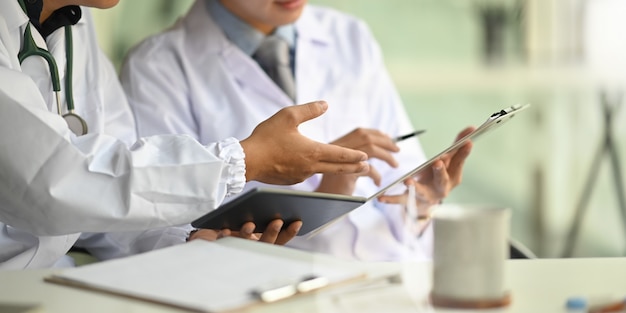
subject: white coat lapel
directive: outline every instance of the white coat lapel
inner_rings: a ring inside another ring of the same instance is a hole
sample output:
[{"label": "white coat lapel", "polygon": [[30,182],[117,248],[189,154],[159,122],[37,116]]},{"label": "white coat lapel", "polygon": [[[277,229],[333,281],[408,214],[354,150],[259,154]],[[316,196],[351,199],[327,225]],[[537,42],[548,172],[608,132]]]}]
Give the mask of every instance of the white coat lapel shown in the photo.
[{"label": "white coat lapel", "polygon": [[254,60],[239,49],[227,39],[220,27],[213,21],[207,9],[204,1],[196,1],[185,19],[186,27],[190,35],[188,42],[191,56],[196,53],[198,60],[204,59],[206,53],[218,55],[219,59],[241,88],[241,92],[252,93],[252,97],[262,96],[270,100],[280,108],[293,104],[290,98],[271,80]]},{"label": "white coat lapel", "polygon": [[221,56],[223,61],[244,92],[251,91],[263,96],[269,99],[282,107],[293,105],[292,101],[267,75],[256,62],[233,44],[229,43],[221,52]]},{"label": "white coat lapel", "polygon": [[0,52],[5,53],[10,56],[11,67],[15,69],[20,68],[17,54],[8,53],[8,51],[19,51],[23,36],[23,32],[28,22],[28,18],[25,13],[21,9],[16,1],[0,1],[0,12],[4,12],[6,13],[0,23],[4,27],[0,27],[0,37],[4,47],[0,47],[3,51]]},{"label": "white coat lapel", "polygon": [[319,97],[327,90],[332,90],[332,86],[327,86],[332,80],[332,70],[329,66],[329,59],[333,57],[329,53],[330,38],[329,35],[321,31],[318,22],[306,6],[301,16],[295,24],[297,35],[296,57],[295,64],[295,76],[297,88],[297,95],[299,103],[305,103],[318,100],[326,100]]}]

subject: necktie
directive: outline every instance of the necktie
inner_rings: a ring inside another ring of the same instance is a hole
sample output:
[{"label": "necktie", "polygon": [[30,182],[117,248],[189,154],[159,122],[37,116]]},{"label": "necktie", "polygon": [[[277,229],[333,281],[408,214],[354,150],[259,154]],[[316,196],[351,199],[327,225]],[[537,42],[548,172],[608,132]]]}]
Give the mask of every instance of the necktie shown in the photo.
[{"label": "necktie", "polygon": [[296,92],[295,83],[290,64],[290,54],[288,42],[275,35],[271,35],[266,37],[256,51],[252,56],[266,73],[291,99],[295,101]]}]

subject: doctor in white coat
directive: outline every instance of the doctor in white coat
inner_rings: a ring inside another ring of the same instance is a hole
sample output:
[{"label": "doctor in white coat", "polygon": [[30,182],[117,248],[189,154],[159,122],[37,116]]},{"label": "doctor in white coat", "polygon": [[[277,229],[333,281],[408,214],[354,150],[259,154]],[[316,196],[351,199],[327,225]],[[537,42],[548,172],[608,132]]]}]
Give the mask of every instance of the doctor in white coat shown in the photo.
[{"label": "doctor in white coat", "polygon": [[[282,111],[257,127],[251,135],[241,142],[229,136],[204,145],[185,135],[166,135],[136,140],[133,117],[113,67],[98,48],[89,11],[76,5],[85,5],[106,8],[116,4],[118,0],[37,0],[31,1],[1,0],[0,8],[0,269],[16,269],[71,265],[65,254],[78,240],[82,232],[106,232],[137,231],[186,224],[216,207],[226,195],[239,193],[247,180],[287,183],[298,182],[315,172],[358,173],[368,170],[365,153],[315,142],[301,135],[297,129],[298,124],[323,113],[327,105],[321,101]],[[27,28],[31,30],[32,38],[37,47],[49,50],[59,69],[61,112],[57,106],[52,88],[50,67],[41,56],[30,56],[20,61],[19,55],[28,45]],[[71,94],[64,85],[66,81],[72,83],[75,112],[85,120],[89,128],[87,134],[80,136],[73,134],[60,114],[68,114],[65,97]],[[120,249],[128,249],[101,238],[92,239],[94,246],[115,254],[123,254]],[[65,48],[69,38],[67,27],[72,31],[73,47]],[[73,72],[66,66],[72,58]],[[296,154],[285,153],[294,149]]]},{"label": "doctor in white coat", "polygon": [[[267,33],[278,34],[290,44],[296,85],[296,102],[324,99],[333,105],[324,116],[300,127],[301,132],[321,142],[331,142],[368,152],[372,170],[367,177],[318,175],[288,188],[304,190],[314,190],[370,196],[383,184],[393,181],[425,160],[417,139],[410,139],[395,145],[390,138],[414,131],[385,67],[379,47],[363,22],[334,10],[307,5],[305,0],[197,0],[187,15],[169,29],[144,41],[128,55],[121,73],[121,80],[137,118],[140,135],[172,134],[187,134],[204,143],[226,136],[244,138],[256,124],[282,108],[292,106],[294,102],[263,70],[251,56]],[[373,201],[352,212],[349,216],[310,239],[296,238],[287,244],[303,249],[327,253],[349,259],[380,261],[430,258],[430,233],[420,238],[415,228],[407,227],[402,206]],[[417,186],[419,199],[426,207],[441,200],[460,181],[463,162],[472,148],[469,143],[456,153],[435,164],[431,170],[409,183]],[[397,202],[398,198],[388,197],[380,200]],[[245,188],[252,188],[260,183],[249,183]]]}]

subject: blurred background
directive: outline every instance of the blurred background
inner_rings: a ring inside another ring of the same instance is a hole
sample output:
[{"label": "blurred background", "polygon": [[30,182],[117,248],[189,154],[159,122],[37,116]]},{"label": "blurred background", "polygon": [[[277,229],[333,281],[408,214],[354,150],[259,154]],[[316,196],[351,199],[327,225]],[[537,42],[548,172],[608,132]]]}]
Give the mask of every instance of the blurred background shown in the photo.
[{"label": "blurred background", "polygon": [[[455,203],[492,204],[509,207],[513,210],[512,235],[541,257],[597,257],[626,255],[626,206],[623,165],[626,161],[626,110],[622,94],[626,89],[626,0],[309,0],[312,4],[330,6],[366,20],[382,47],[387,65],[416,128],[429,130],[420,138],[427,155],[433,155],[449,144],[460,130],[468,125],[480,125],[489,114],[511,105],[529,103],[532,107],[503,128],[480,138],[466,164],[463,182],[446,201]],[[191,6],[193,0],[125,0],[112,10],[94,10],[99,41],[106,52],[118,67],[126,52],[144,38],[169,26]]]}]

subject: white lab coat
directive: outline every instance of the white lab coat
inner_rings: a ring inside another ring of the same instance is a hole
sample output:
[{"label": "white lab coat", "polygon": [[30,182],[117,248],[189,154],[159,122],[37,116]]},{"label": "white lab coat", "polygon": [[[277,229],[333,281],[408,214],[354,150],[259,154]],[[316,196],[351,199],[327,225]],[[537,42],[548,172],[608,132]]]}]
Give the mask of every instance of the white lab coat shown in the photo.
[{"label": "white lab coat", "polygon": [[[253,60],[228,40],[212,20],[203,0],[198,0],[186,16],[170,29],[148,39],[131,51],[122,69],[121,80],[136,116],[140,135],[171,133],[189,134],[201,142],[210,142],[223,136],[246,137],[258,123],[282,108],[295,104],[282,92]],[[329,9],[307,6],[296,24],[297,34],[295,72],[297,87],[297,104],[322,99],[329,103],[329,110],[321,117],[301,125],[299,130],[305,135],[320,142],[330,142],[358,127],[379,129],[392,136],[407,133],[413,130],[402,104],[384,66],[380,50],[365,24],[349,16]],[[351,259],[370,260],[395,260],[418,259],[430,256],[429,238],[422,242],[403,225],[402,207],[396,206],[384,206],[379,203],[369,203],[350,214],[348,218],[311,239],[295,238],[288,245]],[[396,170],[376,159],[370,163],[384,175],[384,185],[425,160],[417,139],[400,143],[402,151],[395,156],[402,165]],[[370,196],[378,189],[369,178],[360,178],[355,191],[357,195]],[[304,190],[315,190],[322,176],[316,175],[302,183],[289,187]],[[248,183],[246,188],[251,188],[259,184]]]},{"label": "white lab coat", "polygon": [[[135,141],[133,118],[113,67],[99,49],[88,9],[83,11],[83,19],[73,27],[74,51],[74,92],[76,111],[89,123],[89,135],[74,137],[56,111],[48,66],[40,57],[29,57],[21,66],[17,58],[28,19],[15,0],[0,1],[0,269],[37,268],[60,265],[66,253],[84,231],[97,232],[131,231],[185,224],[215,208],[228,192],[237,192],[245,182],[242,146],[233,138],[206,147],[187,136],[164,136],[141,139],[130,150],[127,144]],[[38,45],[51,51],[57,62],[63,87],[65,63],[64,32],[61,28],[44,40],[33,27],[33,35]]]}]

